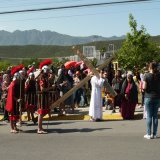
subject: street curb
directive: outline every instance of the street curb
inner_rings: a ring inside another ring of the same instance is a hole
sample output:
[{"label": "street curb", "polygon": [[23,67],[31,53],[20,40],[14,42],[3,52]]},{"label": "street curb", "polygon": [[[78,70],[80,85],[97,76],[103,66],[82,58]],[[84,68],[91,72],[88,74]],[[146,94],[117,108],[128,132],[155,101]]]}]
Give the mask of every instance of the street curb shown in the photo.
[{"label": "street curb", "polygon": [[[44,122],[45,121],[58,120],[90,120],[90,116],[88,115],[77,115],[79,114],[75,115],[68,114],[66,115],[52,115],[49,119],[49,116],[47,115],[43,117]],[[121,120],[123,119],[120,114],[115,114],[109,115],[105,113],[104,112],[102,119],[105,120]],[[27,121],[27,115],[23,115],[22,119],[25,121]]]},{"label": "street curb", "polygon": [[[85,115],[73,114],[72,115],[70,114],[62,115],[54,114],[50,117],[50,119],[48,115],[44,116],[43,119],[45,121],[60,120],[87,120],[85,121],[89,120],[88,121],[90,120],[90,116],[89,115]],[[120,113],[112,113],[114,114],[103,113],[102,121],[103,120],[123,120],[123,119]],[[134,120],[139,120],[143,119],[143,113],[135,113],[134,118]],[[25,121],[27,121],[27,115],[25,114],[22,115],[22,120]],[[1,116],[0,114],[0,120],[4,119],[3,118],[2,114]],[[159,112],[158,117],[160,120],[160,114]],[[39,115],[35,115],[36,118]]]},{"label": "street curb", "polygon": [[[50,120],[48,121],[55,120],[90,120],[90,116],[88,115],[77,115],[79,114],[75,115],[71,115],[69,114],[67,115],[52,115],[49,119],[49,116],[47,115],[43,117],[44,122],[45,121],[47,121]],[[108,114],[104,113],[102,119],[105,120],[123,120],[122,116],[118,113],[114,114]],[[23,116],[22,114],[22,119],[23,121],[27,121],[27,116],[25,113]],[[4,119],[3,118],[3,116],[0,116],[0,120]],[[37,115],[34,116],[37,117]]]}]

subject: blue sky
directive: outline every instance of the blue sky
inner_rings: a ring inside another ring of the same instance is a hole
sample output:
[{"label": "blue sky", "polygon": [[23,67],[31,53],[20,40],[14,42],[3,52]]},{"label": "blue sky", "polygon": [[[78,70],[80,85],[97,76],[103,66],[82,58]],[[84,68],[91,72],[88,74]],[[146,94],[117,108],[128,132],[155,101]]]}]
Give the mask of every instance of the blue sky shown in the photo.
[{"label": "blue sky", "polygon": [[[137,22],[139,27],[143,24],[147,31],[151,35],[160,35],[160,0],[154,0],[151,2],[144,2],[140,3],[117,5],[107,5],[105,6],[70,9],[51,11],[36,12],[26,13],[21,13],[4,15],[0,15],[0,30],[4,30],[12,32],[16,30],[28,30],[35,29],[43,31],[45,30],[49,30],[64,34],[67,34],[73,36],[83,36],[98,35],[106,37],[115,36],[120,36],[125,34],[130,31],[129,24],[128,25],[129,18],[129,14],[132,13]],[[122,0],[0,0],[0,12],[6,11],[10,11],[28,9],[63,6],[72,5],[85,4],[106,2],[119,1]]]}]

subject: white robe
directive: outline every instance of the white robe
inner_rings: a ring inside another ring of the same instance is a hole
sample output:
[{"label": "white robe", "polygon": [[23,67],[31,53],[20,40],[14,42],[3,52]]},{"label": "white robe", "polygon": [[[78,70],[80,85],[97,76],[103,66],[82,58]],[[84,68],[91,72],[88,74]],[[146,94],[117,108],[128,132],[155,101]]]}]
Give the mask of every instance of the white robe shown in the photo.
[{"label": "white robe", "polygon": [[104,81],[105,80],[101,78],[99,79],[95,76],[94,75],[91,79],[91,84],[92,86],[91,97],[89,111],[89,116],[90,116],[94,119],[102,119],[102,92],[101,92],[103,85]]}]

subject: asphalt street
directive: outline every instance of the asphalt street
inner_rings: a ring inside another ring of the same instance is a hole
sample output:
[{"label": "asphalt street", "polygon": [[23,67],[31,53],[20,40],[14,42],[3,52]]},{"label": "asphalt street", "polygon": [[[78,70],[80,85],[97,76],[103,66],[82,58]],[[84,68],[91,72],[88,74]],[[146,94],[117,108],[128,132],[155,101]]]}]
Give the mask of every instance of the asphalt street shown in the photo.
[{"label": "asphalt street", "polygon": [[[42,135],[38,135],[36,132],[37,126],[32,124],[31,122],[21,127],[22,131],[18,134],[10,133],[10,126],[4,122],[0,122],[0,160],[48,160],[52,159],[57,160],[158,160],[160,156],[160,138],[149,140],[144,139],[143,136],[145,133],[146,123],[145,125],[145,120],[140,120],[124,121],[126,120],[112,121],[93,122],[85,121],[77,121],[50,121],[48,127],[48,134]],[[44,122],[44,128],[47,129],[47,122]]]}]

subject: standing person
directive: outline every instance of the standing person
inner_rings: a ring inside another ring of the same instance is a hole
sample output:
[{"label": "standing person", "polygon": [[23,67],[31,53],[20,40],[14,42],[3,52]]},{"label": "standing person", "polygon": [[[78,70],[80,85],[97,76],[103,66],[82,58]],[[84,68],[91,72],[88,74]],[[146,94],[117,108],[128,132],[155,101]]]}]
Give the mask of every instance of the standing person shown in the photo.
[{"label": "standing person", "polygon": [[123,81],[123,80],[121,76],[121,72],[122,71],[118,70],[116,71],[115,72],[115,76],[112,81],[112,86],[115,91],[116,91],[117,95],[117,96],[114,97],[114,104],[113,108],[112,113],[115,113],[116,106],[119,106],[120,108],[121,99],[121,95],[120,94]]},{"label": "standing person", "polygon": [[21,126],[24,122],[22,122],[22,116],[21,118],[22,112],[26,111],[25,110],[25,84],[26,78],[25,73],[26,75],[24,67],[19,71],[20,81],[19,86],[17,88],[19,91],[20,89],[19,96],[21,100],[21,102],[19,104],[20,115],[19,122],[16,123],[17,126]]},{"label": "standing person", "polygon": [[141,73],[140,76],[141,80],[139,86],[139,88],[141,96],[141,107],[143,107],[143,119],[146,119],[147,117],[146,106],[145,108],[144,101],[144,95],[143,84],[144,74]]},{"label": "standing person", "polygon": [[[73,86],[74,82],[73,77],[72,77],[68,74],[68,70],[66,69],[64,69],[62,73],[59,76],[57,80],[58,86],[59,84],[60,91],[60,95],[61,97],[66,93],[72,88],[73,88]],[[73,115],[74,111],[74,94],[73,94],[66,99],[66,100],[61,103],[59,108],[60,110],[60,114],[58,115],[65,115],[66,113],[65,108],[66,104],[68,107],[69,105],[72,110],[73,111],[71,111]]]},{"label": "standing person", "polygon": [[3,120],[9,122],[9,117],[8,112],[5,108],[7,98],[9,83],[10,85],[10,78],[9,74],[4,74],[3,76],[2,91],[2,95],[1,99],[4,110],[4,116]]},{"label": "standing person", "polygon": [[58,77],[63,74],[63,72],[65,68],[64,64],[63,66],[62,64],[58,70],[58,75],[57,73]]},{"label": "standing person", "polygon": [[47,132],[46,130],[45,132],[42,126],[43,117],[47,114],[50,114],[49,103],[49,93],[48,91],[52,88],[50,87],[49,86],[49,82],[48,80],[49,76],[49,72],[50,70],[48,66],[49,65],[52,63],[52,60],[48,59],[40,63],[40,69],[42,70],[40,75],[39,84],[39,88],[40,92],[38,96],[38,128],[37,133],[40,134],[46,134]]},{"label": "standing person", "polygon": [[133,77],[131,73],[129,73],[128,72],[127,77],[124,81],[122,85],[121,91],[122,99],[121,106],[120,108],[121,114],[124,120],[125,119],[132,119],[134,118],[134,114],[136,105],[138,102],[138,90],[136,85],[133,79]]},{"label": "standing person", "polygon": [[[145,137],[143,138],[149,139],[153,138],[157,138],[158,120],[158,108],[160,104],[160,74],[157,70],[157,64],[154,62],[153,62],[149,64],[149,73],[147,73],[144,75],[143,88],[145,92],[144,98],[145,97],[144,103],[146,108],[147,114],[147,134],[143,136]],[[153,133],[151,129],[153,123]]]},{"label": "standing person", "polygon": [[[82,88],[79,88],[79,89],[75,91],[74,96],[74,104],[75,108],[78,108],[79,106],[79,104],[81,100],[81,96],[83,92]],[[79,83],[80,81],[79,75],[80,77],[79,73],[80,74],[78,70],[74,76],[73,80],[74,80],[73,86],[79,85],[77,84]]]},{"label": "standing person", "polygon": [[89,109],[89,116],[91,116],[91,120],[94,121],[98,121],[102,119],[102,95],[101,91],[103,86],[104,80],[102,77],[103,75],[101,71],[100,73],[100,77],[94,76],[91,78],[91,84],[92,88],[91,93],[91,97]]},{"label": "standing person", "polygon": [[[67,70],[65,70],[63,77],[62,89],[63,95],[69,91],[69,90],[73,88],[74,81],[72,77],[69,75]],[[73,115],[74,111],[74,95],[72,94],[71,96],[67,98],[64,102],[64,106],[68,105],[73,110],[71,112]],[[63,110],[64,112],[65,110],[65,106]]]},{"label": "standing person", "polygon": [[10,124],[11,126],[11,131],[9,132],[14,133],[18,133],[18,129],[17,128],[16,123],[19,119],[20,117],[20,113],[19,106],[22,104],[20,104],[22,100],[21,98],[20,100],[20,88],[19,90],[20,82],[20,74],[17,72],[24,67],[21,65],[19,66],[13,67],[11,73],[12,77],[13,75],[13,80],[9,86],[8,88],[8,92],[6,104],[6,109],[9,113]]},{"label": "standing person", "polygon": [[34,124],[35,124],[37,120],[36,119],[35,117],[34,119],[34,112],[36,108],[36,102],[37,104],[36,99],[36,82],[34,74],[32,68],[29,70],[28,69],[27,75],[28,73],[28,78],[25,83],[25,87],[26,97],[25,96],[26,102],[26,107],[28,119],[28,121],[30,121],[31,117]]},{"label": "standing person", "polygon": [[[102,102],[103,106],[108,105],[107,101],[106,96],[108,93],[107,92],[106,83],[108,83],[108,73],[105,69],[103,72],[103,74],[104,84],[102,90]],[[107,107],[106,108],[107,110]]]}]

